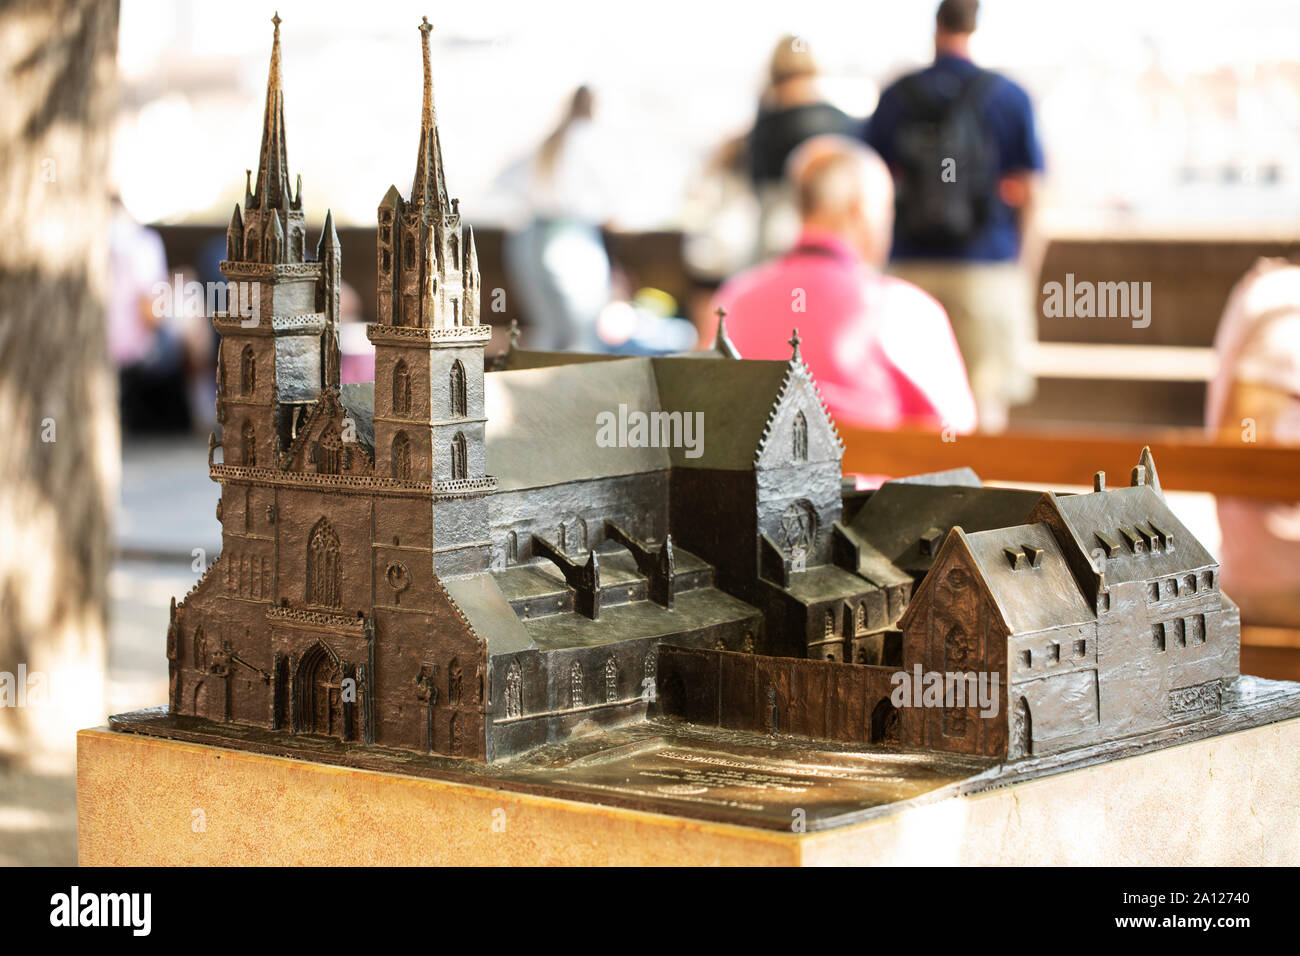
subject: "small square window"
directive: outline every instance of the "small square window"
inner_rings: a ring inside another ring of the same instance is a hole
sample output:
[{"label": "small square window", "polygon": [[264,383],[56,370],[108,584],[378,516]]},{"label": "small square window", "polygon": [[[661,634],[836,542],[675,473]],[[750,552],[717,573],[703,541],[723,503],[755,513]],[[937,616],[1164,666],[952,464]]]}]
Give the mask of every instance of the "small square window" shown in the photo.
[{"label": "small square window", "polygon": [[1075,658],[1082,658],[1086,656],[1087,652],[1087,641],[1082,639],[1074,641],[1073,652]]},{"label": "small square window", "polygon": [[1021,652],[1021,665],[1027,668],[1032,667],[1032,652],[1029,650],[1025,650]]},{"label": "small square window", "polygon": [[1049,660],[1053,663],[1059,663],[1061,657],[1060,652],[1061,648],[1059,643],[1053,643],[1049,648]]},{"label": "small square window", "polygon": [[1163,623],[1158,623],[1153,626],[1153,644],[1154,650],[1158,653],[1166,651],[1166,642],[1165,627]]}]

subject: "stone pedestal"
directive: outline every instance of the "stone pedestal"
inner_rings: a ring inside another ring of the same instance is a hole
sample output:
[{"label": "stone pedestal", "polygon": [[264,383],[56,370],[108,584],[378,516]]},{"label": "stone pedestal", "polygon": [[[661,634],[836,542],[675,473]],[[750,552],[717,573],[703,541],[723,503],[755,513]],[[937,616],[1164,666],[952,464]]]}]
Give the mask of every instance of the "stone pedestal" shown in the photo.
[{"label": "stone pedestal", "polygon": [[474,865],[619,864],[623,865],[1006,864],[1298,864],[1300,855],[1300,719],[1294,719],[967,796],[947,797],[904,808],[867,822],[802,833],[718,823],[462,783],[328,765],[92,728],[78,734],[79,860],[84,865],[411,865]]}]

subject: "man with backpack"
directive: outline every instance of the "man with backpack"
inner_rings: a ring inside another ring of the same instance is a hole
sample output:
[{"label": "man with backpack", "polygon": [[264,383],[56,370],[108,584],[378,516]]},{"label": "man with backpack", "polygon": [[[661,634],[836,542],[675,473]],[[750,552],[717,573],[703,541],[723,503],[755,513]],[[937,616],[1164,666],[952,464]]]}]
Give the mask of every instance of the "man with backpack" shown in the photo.
[{"label": "man with backpack", "polygon": [[866,131],[866,140],[889,165],[897,186],[892,272],[931,293],[946,308],[968,369],[983,431],[1004,429],[1011,405],[1031,399],[1035,386],[1028,359],[1036,337],[1033,288],[1023,241],[1036,178],[1044,166],[1029,97],[1017,83],[972,63],[969,48],[978,13],[978,0],[943,0],[936,14],[935,63],[892,84],[882,94]]}]

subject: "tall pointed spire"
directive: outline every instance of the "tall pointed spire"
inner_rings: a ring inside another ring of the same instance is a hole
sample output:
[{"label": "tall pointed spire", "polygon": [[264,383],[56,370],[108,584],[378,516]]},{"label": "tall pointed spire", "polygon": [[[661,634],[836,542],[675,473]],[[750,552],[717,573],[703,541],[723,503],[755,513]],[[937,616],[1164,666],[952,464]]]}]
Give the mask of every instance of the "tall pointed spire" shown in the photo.
[{"label": "tall pointed spire", "polygon": [[289,178],[285,137],[283,102],[280,68],[280,19],[277,12],[273,18],[274,34],[268,79],[262,139],[257,180],[257,189],[254,202],[257,207],[263,209],[280,207],[289,191]]},{"label": "tall pointed spire", "polygon": [[425,206],[424,213],[426,221],[439,214],[444,214],[448,208],[448,202],[433,95],[430,47],[430,34],[433,28],[426,16],[419,27],[422,37],[424,90],[419,151],[411,195],[411,203]]}]

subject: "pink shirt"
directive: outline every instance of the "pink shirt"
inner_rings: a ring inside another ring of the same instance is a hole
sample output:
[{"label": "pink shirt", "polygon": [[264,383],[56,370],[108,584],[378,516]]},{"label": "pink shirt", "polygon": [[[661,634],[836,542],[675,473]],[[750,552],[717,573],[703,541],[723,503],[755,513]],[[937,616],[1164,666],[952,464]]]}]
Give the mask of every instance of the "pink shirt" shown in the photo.
[{"label": "pink shirt", "polygon": [[798,327],[802,354],[834,419],[840,424],[870,428],[922,427],[951,428],[960,434],[975,430],[977,412],[963,363],[945,311],[934,299],[914,285],[866,267],[844,241],[833,234],[805,229],[793,251],[734,277],[719,290],[716,303],[727,311],[727,333],[743,358],[788,360],[792,328]]}]

